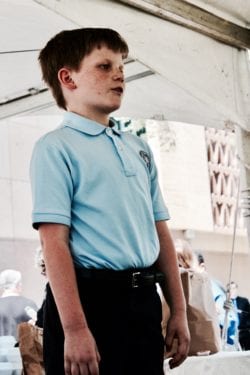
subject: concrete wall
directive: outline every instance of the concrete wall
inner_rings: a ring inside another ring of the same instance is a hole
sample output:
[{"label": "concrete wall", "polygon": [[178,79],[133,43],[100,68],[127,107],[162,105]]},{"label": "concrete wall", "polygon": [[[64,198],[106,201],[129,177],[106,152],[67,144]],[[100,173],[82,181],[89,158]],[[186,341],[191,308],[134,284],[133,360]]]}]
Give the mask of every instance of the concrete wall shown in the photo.
[{"label": "concrete wall", "polygon": [[44,292],[45,278],[40,275],[40,270],[35,267],[35,251],[39,244],[38,232],[31,227],[31,216],[32,204],[29,177],[29,163],[34,143],[41,135],[55,127],[60,122],[58,117],[45,116],[41,117],[31,117],[12,118],[12,119],[0,122],[0,271],[9,268],[14,268],[22,272],[23,280],[23,295],[33,299],[40,306]]},{"label": "concrete wall", "polygon": [[37,233],[31,227],[31,213],[32,205],[29,178],[29,165],[32,151],[35,141],[44,133],[56,127],[59,122],[60,117],[46,116],[41,117],[35,116],[28,117],[12,118],[12,119],[0,122],[0,215],[0,238],[21,239],[37,239]]},{"label": "concrete wall", "polygon": [[46,280],[46,278],[40,274],[40,270],[35,264],[35,255],[39,242],[34,240],[29,240],[17,239],[13,240],[7,239],[0,239],[0,252],[1,256],[0,265],[0,272],[5,269],[14,269],[19,270],[22,274],[22,294],[27,297],[35,301],[38,306],[40,306],[44,295],[44,291]]},{"label": "concrete wall", "polygon": [[[213,231],[213,222],[211,204],[211,200],[208,171],[207,163],[206,146],[204,132],[204,127],[195,125],[190,125],[168,122],[167,125],[169,129],[168,131],[172,136],[174,143],[168,150],[164,149],[165,141],[160,149],[160,162],[159,166],[162,182],[164,195],[171,214],[171,219],[170,226],[174,229],[194,229],[197,231]],[[159,136],[161,139],[161,131],[158,131]],[[167,126],[163,124],[159,128]]]}]

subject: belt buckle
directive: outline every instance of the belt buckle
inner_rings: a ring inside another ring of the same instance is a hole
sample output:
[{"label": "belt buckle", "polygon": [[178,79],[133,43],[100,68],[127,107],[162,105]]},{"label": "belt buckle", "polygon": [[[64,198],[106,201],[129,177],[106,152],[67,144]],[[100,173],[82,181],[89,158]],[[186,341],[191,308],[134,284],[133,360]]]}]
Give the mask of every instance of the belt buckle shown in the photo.
[{"label": "belt buckle", "polygon": [[138,280],[138,276],[141,275],[141,272],[133,272],[132,275],[132,288],[137,288],[139,287]]}]

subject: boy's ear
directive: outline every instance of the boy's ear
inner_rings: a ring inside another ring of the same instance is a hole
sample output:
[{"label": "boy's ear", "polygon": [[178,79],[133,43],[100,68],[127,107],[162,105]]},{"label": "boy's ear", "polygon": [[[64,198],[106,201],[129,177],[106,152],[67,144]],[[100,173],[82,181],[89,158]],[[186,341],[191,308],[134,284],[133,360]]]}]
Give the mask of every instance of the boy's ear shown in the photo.
[{"label": "boy's ear", "polygon": [[64,87],[72,90],[76,88],[76,84],[75,83],[71,77],[71,70],[67,68],[63,67],[65,68],[61,68],[58,72],[58,79],[62,86],[64,86]]}]

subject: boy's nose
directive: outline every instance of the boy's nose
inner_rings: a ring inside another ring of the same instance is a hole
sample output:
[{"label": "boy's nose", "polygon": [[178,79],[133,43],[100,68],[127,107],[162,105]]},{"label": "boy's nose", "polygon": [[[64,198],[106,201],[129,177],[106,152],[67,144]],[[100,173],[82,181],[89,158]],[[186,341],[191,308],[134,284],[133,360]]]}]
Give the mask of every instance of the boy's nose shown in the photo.
[{"label": "boy's nose", "polygon": [[114,71],[113,78],[115,80],[121,80],[119,81],[124,82],[124,72],[119,69],[118,69]]}]

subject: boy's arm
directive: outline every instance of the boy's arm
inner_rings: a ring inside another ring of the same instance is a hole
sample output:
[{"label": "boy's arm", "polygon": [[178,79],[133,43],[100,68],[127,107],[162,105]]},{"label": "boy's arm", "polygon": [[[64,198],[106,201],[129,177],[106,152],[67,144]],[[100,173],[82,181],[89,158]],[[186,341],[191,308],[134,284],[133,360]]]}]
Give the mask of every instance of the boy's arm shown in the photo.
[{"label": "boy's arm", "polygon": [[170,351],[173,344],[173,340],[177,339],[177,349],[176,353],[172,355],[172,358],[169,363],[170,367],[173,368],[179,366],[186,358],[188,354],[190,336],[188,328],[186,313],[186,305],[182,287],[180,277],[177,261],[176,253],[168,227],[165,221],[155,222],[160,244],[160,253],[157,262],[159,270],[165,274],[165,282],[161,286],[166,300],[170,308],[170,318],[167,325],[166,340],[166,347],[167,351]]},{"label": "boy's arm", "polygon": [[39,232],[41,240],[46,268],[46,272],[55,300],[59,314],[65,337],[64,348],[65,374],[69,374],[73,373],[77,375],[84,374],[99,375],[98,364],[100,357],[94,339],[89,329],[79,297],[75,273],[73,264],[69,248],[69,229],[66,225],[48,223],[39,225]]}]

